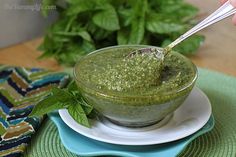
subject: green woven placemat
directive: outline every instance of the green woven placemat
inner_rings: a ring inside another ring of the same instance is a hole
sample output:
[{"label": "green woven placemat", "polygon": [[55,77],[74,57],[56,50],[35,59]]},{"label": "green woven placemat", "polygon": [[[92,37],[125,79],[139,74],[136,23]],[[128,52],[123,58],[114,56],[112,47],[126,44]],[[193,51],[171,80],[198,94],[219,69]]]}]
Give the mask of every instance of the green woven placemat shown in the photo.
[{"label": "green woven placemat", "polygon": [[[183,152],[180,156],[188,157],[191,156],[197,157],[195,156],[204,157],[202,156],[211,157],[236,157],[236,78],[215,72],[203,69],[199,69],[199,76],[197,86],[203,90],[207,95],[211,101],[216,124],[212,131],[201,136],[192,142]],[[46,119],[44,123],[38,132],[34,137],[31,142],[24,156],[27,157],[72,157],[76,156],[65,149],[60,140],[56,127],[51,120]]]}]

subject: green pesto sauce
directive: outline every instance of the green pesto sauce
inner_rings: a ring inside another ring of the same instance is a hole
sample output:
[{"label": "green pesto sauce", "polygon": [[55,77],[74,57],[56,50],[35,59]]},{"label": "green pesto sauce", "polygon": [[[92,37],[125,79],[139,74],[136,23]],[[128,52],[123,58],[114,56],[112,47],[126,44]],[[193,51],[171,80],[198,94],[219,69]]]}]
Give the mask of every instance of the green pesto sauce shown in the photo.
[{"label": "green pesto sauce", "polygon": [[122,49],[115,49],[117,50],[108,49],[98,53],[91,54],[87,56],[77,64],[78,68],[76,72],[79,80],[88,86],[95,88],[95,89],[104,91],[108,93],[119,93],[131,95],[136,94],[155,94],[161,92],[178,89],[182,87],[193,79],[195,75],[194,69],[186,59],[174,52],[167,55],[165,58],[164,62],[162,62],[151,54],[140,55],[136,55],[131,57],[126,56],[135,49],[133,48],[124,48]]},{"label": "green pesto sauce", "polygon": [[160,75],[161,61],[157,59],[151,54],[149,55],[145,54],[144,56],[138,55],[137,55],[130,57],[124,57],[126,58],[120,60],[117,64],[111,64],[105,65],[104,70],[104,72],[95,74],[97,75],[94,76],[97,77],[98,87],[101,88],[107,88],[108,90],[121,91],[129,91],[142,88],[148,89],[151,86],[158,86],[160,83]]}]

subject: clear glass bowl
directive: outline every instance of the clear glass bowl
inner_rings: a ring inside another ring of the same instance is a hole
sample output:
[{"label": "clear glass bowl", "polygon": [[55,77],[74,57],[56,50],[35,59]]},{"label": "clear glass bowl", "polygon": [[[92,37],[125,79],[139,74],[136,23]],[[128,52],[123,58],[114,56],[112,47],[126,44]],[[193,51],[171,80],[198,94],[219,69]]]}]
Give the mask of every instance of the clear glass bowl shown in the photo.
[{"label": "clear glass bowl", "polygon": [[[195,65],[188,59],[184,56],[178,53],[172,53],[188,64],[187,65],[192,69],[194,74],[193,77],[186,81],[182,87],[173,90],[149,94],[148,95],[144,93],[127,95],[118,93],[104,91],[96,88],[91,84],[85,83],[81,78],[80,80],[79,71],[80,63],[92,54],[97,54],[104,53],[108,50],[115,50],[133,48],[141,48],[147,46],[127,45],[125,46],[117,46],[109,47],[97,50],[80,59],[77,63],[74,68],[74,76],[77,84],[83,96],[89,104],[93,105],[96,110],[102,115],[107,118],[111,121],[117,124],[130,127],[141,127],[151,125],[156,123],[175,111],[184,101],[191,91],[194,85],[197,78],[197,69]],[[104,58],[104,62],[106,62],[106,58]]]}]

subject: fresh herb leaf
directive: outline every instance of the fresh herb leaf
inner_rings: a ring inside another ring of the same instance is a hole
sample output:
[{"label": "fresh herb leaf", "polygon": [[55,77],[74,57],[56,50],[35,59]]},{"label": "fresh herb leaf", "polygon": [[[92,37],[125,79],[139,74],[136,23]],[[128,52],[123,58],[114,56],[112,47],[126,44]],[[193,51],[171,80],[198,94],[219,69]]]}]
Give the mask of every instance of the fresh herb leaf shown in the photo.
[{"label": "fresh herb leaf", "polygon": [[111,33],[111,31],[108,31],[104,29],[100,28],[96,29],[96,30],[93,37],[95,41],[98,41],[103,40],[109,37],[110,37]]},{"label": "fresh herb leaf", "polygon": [[73,100],[73,95],[70,93],[65,90],[67,89],[62,89],[55,87],[53,87],[52,90],[52,94],[54,98],[57,98],[57,102],[58,101],[62,103],[63,103],[70,101],[72,98]]},{"label": "fresh herb leaf", "polygon": [[90,127],[87,116],[88,117],[94,117],[93,106],[89,105],[83,97],[80,92],[75,82],[73,80],[68,86],[67,88],[63,89],[62,89],[55,87],[52,88],[50,94],[43,100],[38,103],[33,109],[30,115],[28,115],[32,117],[35,116],[41,116],[52,111],[60,109],[68,109],[69,114],[74,118],[74,120],[78,122],[78,123],[87,127]]},{"label": "fresh herb leaf", "polygon": [[203,36],[197,35],[196,35],[189,37],[189,38],[178,45],[177,45],[175,50],[179,52],[181,52],[186,55],[190,54],[194,54],[192,53],[203,43],[205,38]]},{"label": "fresh herb leaf", "polygon": [[134,18],[131,24],[131,30],[129,39],[128,44],[140,44],[142,41],[144,36],[145,30],[145,18],[147,10],[147,0],[138,0],[136,3],[134,10]]},{"label": "fresh herb leaf", "polygon": [[41,101],[36,105],[35,106],[29,116],[31,117],[36,116],[41,116],[45,114],[53,111],[56,110],[64,108],[68,107],[67,106],[66,104],[58,102],[57,97],[55,96],[50,96]]},{"label": "fresh herb leaf", "polygon": [[80,99],[79,103],[83,109],[86,115],[88,115],[92,112],[93,108],[90,104],[89,106],[88,104],[82,97],[81,100]]},{"label": "fresh herb leaf", "polygon": [[[175,17],[182,17],[181,19],[177,19],[181,21],[186,21],[190,19],[195,17],[196,16],[198,12],[198,8],[195,7],[189,4],[184,3],[180,2],[178,2],[176,3],[169,4],[166,6],[162,5],[162,8],[161,6],[160,11],[161,13],[166,15],[167,16],[172,17],[174,16],[170,16],[174,13],[175,13]],[[167,8],[169,9],[166,9]]]},{"label": "fresh herb leaf", "polygon": [[84,12],[88,11],[92,11],[95,7],[95,5],[94,1],[90,0],[89,1],[79,0],[73,1],[75,0],[71,0],[69,3],[71,4],[66,11],[66,15],[69,16],[73,15],[77,15]]},{"label": "fresh herb leaf", "polygon": [[106,30],[111,31],[115,31],[119,29],[120,29],[118,16],[117,15],[116,11],[112,5],[108,5],[108,3],[105,8],[95,14],[92,19],[94,23],[95,24],[100,27]]},{"label": "fresh herb leaf", "polygon": [[163,18],[163,16],[156,14],[150,13],[148,16],[146,25],[146,29],[151,32],[153,33],[166,34],[174,32],[178,32],[183,31],[183,30],[185,27],[184,25],[176,22],[172,20],[166,19],[168,18]]},{"label": "fresh herb leaf", "polygon": [[119,45],[124,45],[128,43],[128,31],[124,29],[123,30],[119,30],[117,36],[117,41]]},{"label": "fresh herb leaf", "polygon": [[[194,54],[194,51],[204,42],[205,38],[203,36],[199,35],[195,35],[193,36],[192,36],[187,39],[178,45],[173,49],[176,51],[181,52],[186,55],[193,54]],[[162,43],[163,48],[164,47],[171,43],[173,41],[169,39],[168,39],[166,40]]]},{"label": "fresh herb leaf", "polygon": [[[182,0],[128,0],[118,0],[114,1],[108,0],[91,0],[87,1],[83,0],[66,0],[63,8],[58,4],[59,0],[43,0],[43,4],[48,4],[55,5],[59,14],[59,19],[52,25],[49,28],[40,49],[43,53],[40,58],[53,57],[61,64],[69,66],[73,66],[80,57],[96,49],[119,44],[119,45],[130,44],[141,44],[161,46],[169,40],[172,41],[189,29],[195,24],[194,17],[198,14],[198,9]],[[181,45],[176,48],[180,53],[186,54],[194,54],[203,41],[202,38],[194,37],[196,39],[192,39],[181,46]],[[188,42],[191,45],[187,45]]]},{"label": "fresh herb leaf", "polygon": [[88,115],[92,112],[93,108],[93,107],[86,102],[79,91],[78,87],[77,86],[75,81],[73,81],[68,85],[67,89],[68,91],[78,98],[79,101],[78,102],[82,107],[84,111],[86,114],[87,115]]},{"label": "fresh herb leaf", "polygon": [[133,10],[129,8],[127,9],[122,7],[118,9],[118,13],[121,20],[121,25],[125,27],[130,25],[132,21],[133,15]]},{"label": "fresh herb leaf", "polygon": [[74,81],[70,82],[70,83],[67,88],[69,92],[78,92],[78,88],[75,81]]},{"label": "fresh herb leaf", "polygon": [[88,41],[92,41],[90,34],[86,31],[85,30],[81,30],[77,32],[60,32],[62,31],[55,32],[56,35],[71,36],[79,36]]},{"label": "fresh herb leaf", "polygon": [[144,26],[145,28],[144,18],[140,18],[140,19],[135,20],[132,22],[132,26],[130,27],[132,28],[130,34],[128,44],[140,44],[142,42],[145,31]]},{"label": "fresh herb leaf", "polygon": [[82,50],[86,53],[87,52],[91,52],[95,50],[95,48],[93,44],[92,43],[85,40],[83,40],[81,47]]},{"label": "fresh herb leaf", "polygon": [[68,111],[69,113],[75,121],[82,125],[87,126],[85,127],[90,127],[90,125],[85,112],[80,104],[81,103],[78,103],[76,104],[71,105],[68,107]]}]

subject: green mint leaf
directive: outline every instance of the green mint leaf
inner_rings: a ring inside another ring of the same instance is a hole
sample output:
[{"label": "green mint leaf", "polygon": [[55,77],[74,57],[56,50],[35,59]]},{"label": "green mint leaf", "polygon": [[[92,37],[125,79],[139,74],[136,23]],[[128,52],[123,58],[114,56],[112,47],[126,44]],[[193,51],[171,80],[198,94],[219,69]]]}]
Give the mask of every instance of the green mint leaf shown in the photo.
[{"label": "green mint leaf", "polygon": [[66,66],[70,66],[70,67],[75,65],[75,64],[78,59],[79,58],[84,55],[87,54],[83,51],[78,50],[76,51],[77,53],[76,55],[74,52],[68,51],[64,51],[68,53],[62,53],[54,57],[58,60],[59,63],[64,65]]},{"label": "green mint leaf", "polygon": [[39,60],[47,58],[52,57],[54,56],[52,52],[51,54],[51,51],[49,51],[45,50],[44,53],[37,58]]},{"label": "green mint leaf", "polygon": [[85,52],[91,52],[95,50],[96,49],[93,43],[86,41],[88,40],[83,40],[81,47],[81,51],[82,50]]},{"label": "green mint leaf", "polygon": [[58,102],[58,101],[57,97],[53,96],[50,96],[46,98],[35,105],[32,111],[29,116],[31,117],[36,116],[41,116],[45,114],[53,111],[56,110],[64,108],[68,107],[66,106],[68,105]]},{"label": "green mint leaf", "polygon": [[86,114],[83,109],[79,103],[75,103],[77,104],[70,105],[68,108],[68,111],[69,113],[76,122],[84,126],[89,127],[90,127],[90,125],[87,117]]},{"label": "green mint leaf", "polygon": [[78,104],[80,104],[82,107],[86,115],[89,115],[93,109],[93,106],[89,105],[84,99],[81,94],[77,86],[75,81],[73,81],[68,85],[67,90],[74,95],[77,100]]},{"label": "green mint leaf", "polygon": [[73,81],[68,85],[67,89],[70,93],[78,99],[80,99],[82,96],[77,86],[75,81]]},{"label": "green mint leaf", "polygon": [[[64,1],[65,5],[63,6],[59,5],[58,0],[43,0],[48,4],[56,5],[59,16],[58,20],[54,24],[50,26],[44,39],[41,49],[43,52],[41,58],[53,57],[61,64],[69,66],[73,66],[81,56],[85,55],[94,50],[100,48],[118,44],[142,44],[159,46],[170,38],[171,42],[186,30],[192,27],[195,23],[193,18],[197,15],[198,9],[182,0],[154,0],[150,1],[146,0],[128,0],[130,1],[122,0],[115,1],[107,0],[91,0],[87,1],[81,0],[68,0]],[[191,49],[196,49],[196,46]],[[185,48],[180,48],[186,51]]]},{"label": "green mint leaf", "polygon": [[118,8],[118,14],[121,19],[121,22],[120,22],[122,26],[126,27],[126,26],[130,25],[132,21],[133,16],[132,12],[133,14],[133,10],[132,9],[128,9],[121,7],[122,8]]},{"label": "green mint leaf", "polygon": [[195,52],[204,41],[205,38],[203,36],[197,35],[193,35],[195,36],[192,36],[187,39],[178,45],[173,49],[185,55],[194,54],[194,50]]},{"label": "green mint leaf", "polygon": [[78,89],[77,85],[75,81],[71,81],[67,88],[69,92],[78,91]]},{"label": "green mint leaf", "polygon": [[119,30],[117,36],[117,41],[119,45],[123,45],[128,44],[128,33],[129,35],[128,31],[127,31],[123,29],[124,30]]},{"label": "green mint leaf", "polygon": [[130,36],[128,42],[130,44],[140,44],[142,41],[144,36],[145,30],[145,18],[147,10],[147,0],[138,0],[136,3],[134,10],[135,17],[134,18],[131,24],[131,29]]},{"label": "green mint leaf", "polygon": [[92,40],[92,39],[89,33],[85,30],[82,30],[78,32],[78,35],[83,38],[83,39],[91,42]]},{"label": "green mint leaf", "polygon": [[80,57],[88,53],[88,52],[92,52],[94,49],[94,45],[85,40],[84,40],[76,43],[72,42],[68,44],[68,45],[64,47],[64,49],[63,53],[60,53],[55,56],[55,57],[59,62],[69,66],[74,66],[74,65],[78,60]]},{"label": "green mint leaf", "polygon": [[[188,55],[194,54],[194,50],[195,52],[199,47],[203,43],[205,38],[203,36],[199,35],[195,35],[191,37],[190,37],[175,47],[174,50],[180,52],[181,54]],[[169,39],[167,39],[163,41],[162,46],[163,47],[165,47],[169,45],[173,40]]]},{"label": "green mint leaf", "polygon": [[105,9],[103,9],[100,11],[99,11],[95,14],[94,15],[92,19],[93,23],[100,27],[106,30],[113,31],[120,29],[118,16],[117,15],[116,11],[112,5],[107,4]]},{"label": "green mint leaf", "polygon": [[88,41],[92,41],[90,34],[86,31],[83,30],[76,32],[61,32],[63,31],[53,32],[58,35],[69,36],[79,36]]},{"label": "green mint leaf", "polygon": [[175,32],[184,31],[182,30],[186,27],[182,24],[180,24],[173,21],[171,21],[167,19],[162,18],[162,17],[157,14],[150,13],[148,16],[146,24],[146,29],[151,32],[153,33],[166,34]]},{"label": "green mint leaf", "polygon": [[[85,26],[88,32],[94,35],[97,34],[95,32],[99,29],[97,25],[96,25],[91,21],[89,21],[85,24],[87,25]],[[93,36],[93,38],[94,38],[94,37]]]},{"label": "green mint leaf", "polygon": [[98,111],[97,112],[94,108],[87,116],[89,119],[93,119],[97,118],[99,114]]},{"label": "green mint leaf", "polygon": [[144,35],[145,31],[145,27],[144,18],[140,18],[140,19],[133,21],[132,24],[130,36],[128,42],[130,44],[140,44],[142,42]]},{"label": "green mint leaf", "polygon": [[[198,12],[198,9],[195,7],[189,4],[181,2],[178,3],[174,3],[167,5],[166,4],[161,6],[160,11],[161,11],[163,15],[164,14],[168,16],[173,18],[177,18],[181,17],[180,21],[185,21],[190,19],[196,16]],[[172,13],[174,12],[175,14]]]},{"label": "green mint leaf", "polygon": [[95,7],[95,5],[94,1],[90,0],[89,1],[79,0],[73,1],[75,0],[71,0],[72,5],[70,5],[66,11],[66,15],[68,16],[73,15],[77,15],[84,12],[88,11],[92,11]]},{"label": "green mint leaf", "polygon": [[54,98],[57,98],[57,102],[58,101],[61,103],[65,103],[71,100],[72,98],[73,100],[73,95],[69,93],[66,89],[62,89],[55,87],[52,88],[52,93]]},{"label": "green mint leaf", "polygon": [[111,31],[108,31],[104,29],[100,28],[96,29],[96,31],[94,33],[94,37],[93,35],[94,40],[99,41],[99,40],[103,40],[107,38],[111,35]]},{"label": "green mint leaf", "polygon": [[89,105],[81,96],[81,100],[79,100],[79,103],[82,107],[86,115],[89,115],[93,109],[93,106]]},{"label": "green mint leaf", "polygon": [[44,40],[40,47],[42,49],[45,51],[45,54],[42,55],[47,56],[53,56],[53,51],[54,53],[55,49],[59,49],[59,47],[56,43],[55,40],[48,35],[47,34],[44,38]]}]

